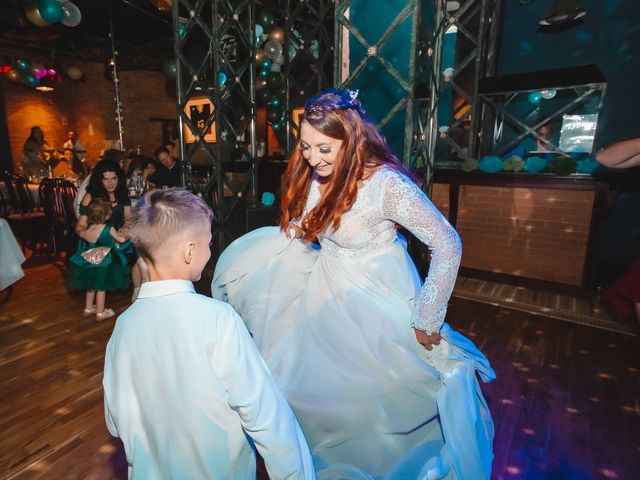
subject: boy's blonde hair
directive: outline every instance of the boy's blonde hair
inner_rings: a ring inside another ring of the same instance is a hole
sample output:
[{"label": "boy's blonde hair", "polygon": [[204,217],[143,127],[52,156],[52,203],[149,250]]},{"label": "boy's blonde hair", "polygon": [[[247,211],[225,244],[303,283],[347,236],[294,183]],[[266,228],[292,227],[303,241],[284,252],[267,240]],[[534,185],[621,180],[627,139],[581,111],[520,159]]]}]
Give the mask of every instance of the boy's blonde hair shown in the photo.
[{"label": "boy's blonde hair", "polygon": [[200,198],[187,190],[179,188],[171,188],[160,190],[155,190],[146,194],[133,209],[130,224],[130,237],[140,255],[145,259],[154,263],[163,249],[172,249],[172,244],[185,232],[204,227],[210,228],[213,214],[208,205]]}]

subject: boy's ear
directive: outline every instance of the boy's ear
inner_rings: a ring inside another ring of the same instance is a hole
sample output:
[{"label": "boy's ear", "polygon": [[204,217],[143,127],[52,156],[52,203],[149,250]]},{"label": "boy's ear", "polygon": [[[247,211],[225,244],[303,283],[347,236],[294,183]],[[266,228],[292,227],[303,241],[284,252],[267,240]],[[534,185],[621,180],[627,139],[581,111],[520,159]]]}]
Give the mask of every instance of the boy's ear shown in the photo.
[{"label": "boy's ear", "polygon": [[193,249],[195,245],[193,242],[189,241],[183,244],[183,257],[186,264],[190,264],[192,260],[192,257]]}]

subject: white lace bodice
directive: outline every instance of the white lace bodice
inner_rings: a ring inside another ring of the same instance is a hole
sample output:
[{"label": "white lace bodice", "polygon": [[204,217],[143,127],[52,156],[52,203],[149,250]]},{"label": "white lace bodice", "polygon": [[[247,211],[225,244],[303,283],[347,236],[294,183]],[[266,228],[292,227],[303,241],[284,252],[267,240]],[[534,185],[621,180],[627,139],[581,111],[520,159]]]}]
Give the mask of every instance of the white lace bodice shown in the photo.
[{"label": "white lace bodice", "polygon": [[[430,248],[431,260],[427,277],[415,304],[412,316],[412,326],[430,333],[439,331],[445,318],[448,301],[454,286],[461,257],[461,242],[458,234],[418,186],[404,175],[388,167],[382,167],[366,180],[358,192],[356,201],[350,210],[342,215],[340,227],[336,230],[330,228],[319,238],[323,253],[342,258],[357,258],[373,254],[393,243],[397,237],[396,224],[402,225]],[[314,179],[304,212],[310,211],[320,199],[319,184]]]}]

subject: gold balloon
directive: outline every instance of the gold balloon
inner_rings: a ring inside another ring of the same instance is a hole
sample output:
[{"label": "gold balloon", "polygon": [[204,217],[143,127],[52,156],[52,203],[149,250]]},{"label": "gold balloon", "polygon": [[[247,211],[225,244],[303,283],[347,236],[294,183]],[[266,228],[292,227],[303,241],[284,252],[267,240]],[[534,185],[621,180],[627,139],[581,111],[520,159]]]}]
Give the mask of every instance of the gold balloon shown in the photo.
[{"label": "gold balloon", "polygon": [[265,55],[264,49],[260,48],[256,49],[255,60],[256,63],[260,63],[266,58]]},{"label": "gold balloon", "polygon": [[50,23],[43,19],[36,4],[25,9],[25,15],[30,22],[35,25],[41,27],[45,27],[50,25]]},{"label": "gold balloon", "polygon": [[279,27],[273,27],[268,34],[269,39],[272,40],[276,41],[280,43],[284,43],[284,32],[283,28]]},{"label": "gold balloon", "polygon": [[267,82],[266,78],[258,78],[256,81],[256,90],[261,90],[266,87],[267,87]]},{"label": "gold balloon", "polygon": [[80,68],[73,66],[71,66],[67,68],[66,73],[69,78],[74,81],[78,81],[82,78],[83,74],[82,70]]},{"label": "gold balloon", "polygon": [[20,82],[21,78],[21,77],[20,73],[16,70],[12,69],[13,70],[9,70],[6,74],[6,77],[10,80],[14,82]]},{"label": "gold balloon", "polygon": [[150,0],[151,3],[161,12],[167,12],[171,11],[172,1],[173,0]]}]

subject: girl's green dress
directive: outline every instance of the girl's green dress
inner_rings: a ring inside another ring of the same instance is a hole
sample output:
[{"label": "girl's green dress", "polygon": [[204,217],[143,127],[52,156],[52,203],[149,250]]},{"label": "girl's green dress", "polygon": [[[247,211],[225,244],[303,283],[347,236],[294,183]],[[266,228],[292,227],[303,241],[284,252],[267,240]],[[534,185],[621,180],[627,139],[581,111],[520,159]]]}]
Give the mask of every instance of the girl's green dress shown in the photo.
[{"label": "girl's green dress", "polygon": [[[119,245],[110,234],[111,224],[106,224],[95,243],[88,242],[82,239],[79,240],[78,247],[74,255],[70,258],[69,287],[73,289],[86,290],[100,290],[111,291],[125,288],[130,285],[130,267],[125,252],[132,247],[129,241]],[[92,264],[82,257],[82,253],[97,247],[110,247],[111,249],[100,264]]]}]

